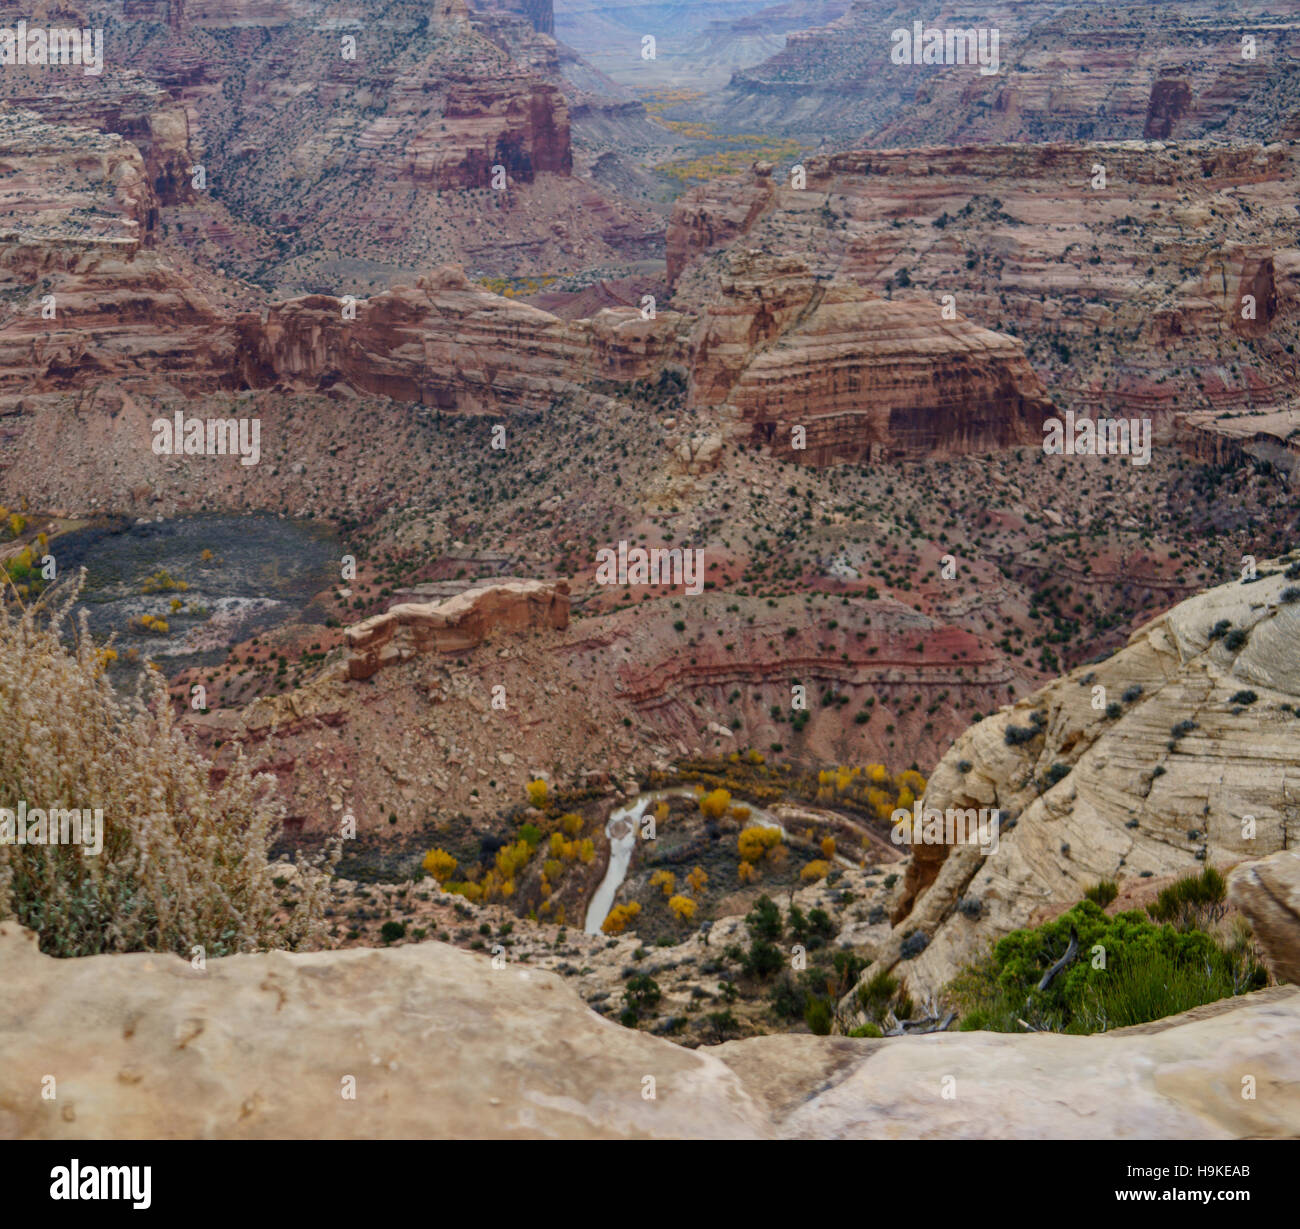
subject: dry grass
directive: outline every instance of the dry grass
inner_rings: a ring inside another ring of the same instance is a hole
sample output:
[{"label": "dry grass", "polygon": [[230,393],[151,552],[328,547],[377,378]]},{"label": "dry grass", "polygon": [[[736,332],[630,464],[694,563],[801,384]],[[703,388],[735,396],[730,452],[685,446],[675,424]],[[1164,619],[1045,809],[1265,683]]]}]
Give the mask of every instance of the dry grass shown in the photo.
[{"label": "dry grass", "polygon": [[197,945],[210,957],[241,951],[314,945],[323,939],[322,914],[333,853],[299,869],[297,896],[286,910],[267,860],[282,815],[271,776],[254,776],[241,756],[218,786],[210,783],[210,764],[188,743],[175,723],[161,676],[151,671],[136,697],[118,695],[81,620],[70,648],[64,643],[81,583],[60,585],[29,608],[0,606],[0,805],[14,811],[23,799],[29,808],[103,808],[103,851],[96,856],[80,845],[0,845],[0,918],[13,917],[39,934],[42,951],[61,956],[137,950],[173,951],[190,957]]}]

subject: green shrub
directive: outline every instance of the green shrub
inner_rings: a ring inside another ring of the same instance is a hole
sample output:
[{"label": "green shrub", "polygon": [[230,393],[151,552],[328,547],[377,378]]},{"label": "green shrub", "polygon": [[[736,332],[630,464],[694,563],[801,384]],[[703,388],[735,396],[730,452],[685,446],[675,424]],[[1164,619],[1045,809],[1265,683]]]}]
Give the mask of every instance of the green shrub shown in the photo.
[{"label": "green shrub", "polygon": [[819,1036],[830,1035],[833,1018],[830,1002],[821,998],[810,998],[805,1008],[804,1019],[811,1032]]},{"label": "green shrub", "polygon": [[780,939],[783,931],[783,925],[779,909],[768,896],[762,895],[746,917],[746,925],[753,939],[773,942]]},{"label": "green shrub", "polygon": [[[1016,931],[998,941],[988,955],[965,968],[947,989],[960,1013],[960,1030],[1020,1031],[1019,1019],[1038,1029],[1074,1033],[1087,1033],[1155,1019],[1264,985],[1268,977],[1246,943],[1226,950],[1208,933],[1155,924],[1141,911],[1127,911],[1109,919],[1094,900],[1084,900],[1060,917],[1037,928]],[[1037,988],[1042,977],[1067,949],[1072,928],[1078,933],[1078,959],[1061,971],[1043,992]],[[1098,947],[1104,950],[1105,966],[1094,968],[1093,952]]]},{"label": "green shrub", "polygon": [[899,986],[898,978],[893,977],[887,970],[881,969],[865,982],[859,985],[857,996],[859,1005],[864,1013],[877,1020],[882,1020]]},{"label": "green shrub", "polygon": [[628,979],[625,985],[623,997],[625,1005],[623,1016],[632,1015],[632,1028],[644,1013],[652,1012],[661,1000],[662,996],[661,989],[656,981],[647,974],[638,974]]},{"label": "green shrub", "polygon": [[1208,865],[1199,875],[1189,876],[1179,880],[1160,892],[1155,903],[1147,907],[1147,911],[1157,922],[1187,923],[1201,912],[1223,905],[1226,899],[1226,884],[1222,874]]},{"label": "green shrub", "polygon": [[406,937],[406,925],[400,922],[391,920],[385,922],[381,928],[381,939],[387,945]]},{"label": "green shrub", "polygon": [[1084,897],[1092,901],[1103,909],[1117,898],[1119,892],[1118,885],[1112,880],[1103,880],[1085,890]]},{"label": "green shrub", "polygon": [[778,971],[784,965],[784,958],[780,950],[772,944],[762,940],[754,940],[749,950],[743,957],[742,966],[747,975],[761,979],[766,979]]},{"label": "green shrub", "polygon": [[770,1000],[773,1011],[780,1019],[797,1020],[803,1016],[807,1000],[806,992],[800,988],[790,976],[786,975],[777,981],[772,990]]}]

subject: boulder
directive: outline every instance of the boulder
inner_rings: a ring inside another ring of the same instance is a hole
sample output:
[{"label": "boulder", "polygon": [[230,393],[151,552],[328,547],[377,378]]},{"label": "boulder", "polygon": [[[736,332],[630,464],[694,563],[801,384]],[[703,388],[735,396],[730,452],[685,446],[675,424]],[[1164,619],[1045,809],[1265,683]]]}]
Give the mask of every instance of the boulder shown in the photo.
[{"label": "boulder", "polygon": [[[0,1137],[7,1139],[812,1138],[1171,1138],[1294,1137],[1300,1129],[1300,993],[1288,986],[1217,1004],[1157,1024],[1100,1036],[949,1034],[882,1040],[779,1034],[691,1050],[602,1018],[556,975],[431,942],[381,949],[240,955],[210,960],[202,971],[178,956],[145,953],[60,960],[38,952],[34,935],[10,922],[0,928]],[[1255,1099],[1240,1095],[1247,1074],[1258,1079]]]},{"label": "boulder", "polygon": [[1300,983],[1300,852],[1292,850],[1275,854],[1267,858],[1237,867],[1229,877],[1229,899],[1248,919],[1271,967],[1278,978]]}]

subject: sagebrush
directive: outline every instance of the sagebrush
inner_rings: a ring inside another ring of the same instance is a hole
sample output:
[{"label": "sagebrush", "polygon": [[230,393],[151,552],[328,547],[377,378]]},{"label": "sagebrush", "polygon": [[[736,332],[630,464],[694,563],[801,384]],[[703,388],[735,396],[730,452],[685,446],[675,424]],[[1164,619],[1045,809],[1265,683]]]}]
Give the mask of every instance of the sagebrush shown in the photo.
[{"label": "sagebrush", "polygon": [[292,900],[275,887],[268,857],[283,815],[270,775],[255,776],[237,751],[219,785],[211,784],[211,763],[190,745],[176,724],[162,677],[148,669],[134,696],[119,695],[106,675],[105,656],[72,613],[81,579],[50,590],[30,607],[0,605],[0,805],[14,810],[21,799],[31,808],[103,808],[104,847],[96,856],[77,846],[0,844],[0,918],[10,917],[37,932],[42,951],[59,956],[145,950],[170,951],[189,956],[197,945],[208,956],[271,948],[293,948],[321,943],[328,879],[336,851],[299,866]]}]

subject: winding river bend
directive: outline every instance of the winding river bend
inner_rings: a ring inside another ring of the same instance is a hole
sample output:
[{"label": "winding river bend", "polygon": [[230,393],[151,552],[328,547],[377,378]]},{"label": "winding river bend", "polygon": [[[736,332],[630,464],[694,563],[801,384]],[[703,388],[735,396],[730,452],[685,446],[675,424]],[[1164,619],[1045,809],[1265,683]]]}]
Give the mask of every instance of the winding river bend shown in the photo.
[{"label": "winding river bend", "polygon": [[588,906],[584,928],[585,934],[598,935],[612,907],[616,893],[626,877],[640,828],[640,820],[647,808],[663,798],[690,792],[683,790],[663,790],[640,795],[629,804],[615,809],[611,814],[605,828],[610,847],[609,863],[604,877]]},{"label": "winding river bend", "polygon": [[[604,877],[588,906],[583,933],[591,935],[600,934],[618,891],[625,879],[640,831],[640,821],[646,810],[660,801],[673,797],[695,797],[695,791],[684,786],[642,793],[628,804],[614,809],[604,829],[610,845],[609,863]],[[749,804],[751,811],[751,822],[777,828],[786,836],[784,828],[765,811]]]}]

